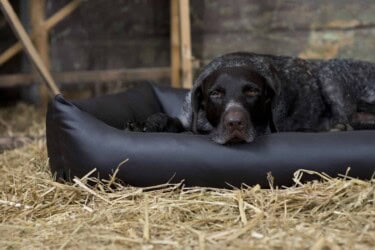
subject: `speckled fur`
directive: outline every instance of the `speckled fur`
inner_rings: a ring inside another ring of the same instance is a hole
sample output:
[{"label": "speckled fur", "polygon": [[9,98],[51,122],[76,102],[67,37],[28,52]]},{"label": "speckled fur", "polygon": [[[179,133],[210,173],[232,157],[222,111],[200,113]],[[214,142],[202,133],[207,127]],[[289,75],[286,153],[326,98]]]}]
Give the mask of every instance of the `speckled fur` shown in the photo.
[{"label": "speckled fur", "polygon": [[194,95],[200,88],[207,76],[219,69],[226,67],[250,66],[265,78],[270,78],[278,84],[278,95],[273,101],[273,119],[278,131],[326,131],[332,129],[338,124],[344,124],[349,125],[351,116],[357,111],[359,103],[375,104],[375,63],[345,59],[319,60],[305,60],[291,57],[264,55],[252,53],[239,52],[218,57],[205,66],[195,81],[192,89],[187,96],[182,112],[179,118],[186,130],[191,130],[193,113],[197,111],[198,121],[196,129],[209,132],[212,128],[205,117],[204,110],[195,110]]}]

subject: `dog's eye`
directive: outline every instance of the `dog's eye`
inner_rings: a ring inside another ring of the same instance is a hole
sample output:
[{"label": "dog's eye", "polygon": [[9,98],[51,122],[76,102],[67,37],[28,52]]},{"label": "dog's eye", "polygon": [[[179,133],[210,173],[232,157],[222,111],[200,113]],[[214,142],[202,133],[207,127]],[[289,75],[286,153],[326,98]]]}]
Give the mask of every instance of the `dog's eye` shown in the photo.
[{"label": "dog's eye", "polygon": [[222,98],[224,96],[224,92],[220,90],[213,90],[212,92],[211,90],[210,96],[213,98]]},{"label": "dog's eye", "polygon": [[249,89],[251,90],[245,90],[244,93],[247,97],[254,97],[259,95],[259,91],[254,89]]}]

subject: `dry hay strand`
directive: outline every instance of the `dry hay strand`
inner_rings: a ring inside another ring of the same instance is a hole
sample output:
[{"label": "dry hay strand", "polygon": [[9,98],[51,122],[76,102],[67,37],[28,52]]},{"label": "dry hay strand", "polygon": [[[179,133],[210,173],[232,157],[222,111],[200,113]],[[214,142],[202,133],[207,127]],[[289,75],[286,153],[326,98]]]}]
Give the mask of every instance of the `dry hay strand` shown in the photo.
[{"label": "dry hay strand", "polygon": [[35,110],[35,107],[29,106],[23,103],[20,103],[15,106],[10,108],[0,108],[0,154],[5,150],[15,148],[31,142],[37,139],[45,139],[45,130],[43,124],[44,120],[44,116],[43,112]]},{"label": "dry hay strand", "polygon": [[[158,187],[138,188],[123,185],[113,178],[108,180],[98,180],[88,175],[80,179],[75,178],[73,184],[65,184],[54,182],[48,168],[45,143],[41,140],[21,148],[4,152],[0,157],[0,170],[2,182],[0,184],[0,247],[11,248],[55,248],[59,249],[80,248],[90,249],[136,247],[163,249],[186,248],[214,249],[223,248],[255,248],[259,249],[280,248],[284,249],[297,248],[307,248],[320,249],[327,247],[334,249],[344,248],[371,249],[375,244],[375,211],[374,207],[375,191],[374,180],[364,181],[347,177],[339,178],[332,178],[322,174],[302,170],[295,174],[296,186],[287,188],[262,189],[258,186],[244,186],[240,189],[184,188],[182,184],[166,184]],[[301,174],[316,174],[322,176],[322,180],[300,185],[299,180]],[[88,180],[95,184],[89,186]]]},{"label": "dry hay strand", "polygon": [[[93,171],[81,179],[75,178],[73,183],[67,184],[54,182],[49,170],[44,140],[38,140],[21,148],[6,151],[0,155],[0,248],[9,249],[121,249],[125,248],[162,249],[190,248],[199,249],[307,249],[373,249],[375,245],[375,180],[364,181],[344,176],[340,178],[332,178],[324,174],[303,170],[298,171],[293,177],[296,183],[294,187],[262,189],[258,186],[244,186],[240,189],[221,189],[196,187],[187,189],[182,184],[165,184],[157,187],[141,188],[132,187],[122,184],[113,176],[107,180],[97,180]],[[311,174],[321,176],[320,180],[304,184],[300,183],[301,175]],[[119,167],[126,168],[126,162]],[[38,128],[43,132],[43,125]]]},{"label": "dry hay strand", "polygon": [[0,108],[0,136],[32,136],[39,137],[44,135],[44,120],[45,114],[41,111],[32,106],[28,106],[27,104],[23,103],[19,103],[12,107]]}]

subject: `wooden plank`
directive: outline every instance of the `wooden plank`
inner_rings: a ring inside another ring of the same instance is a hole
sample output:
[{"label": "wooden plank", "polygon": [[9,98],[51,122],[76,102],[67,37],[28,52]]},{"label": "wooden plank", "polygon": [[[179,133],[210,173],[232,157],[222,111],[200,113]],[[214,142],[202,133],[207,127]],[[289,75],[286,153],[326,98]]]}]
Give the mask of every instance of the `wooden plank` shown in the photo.
[{"label": "wooden plank", "polygon": [[25,74],[19,73],[21,74],[0,74],[0,88],[5,88],[21,86],[28,86],[34,83],[34,78],[32,74]]},{"label": "wooden plank", "polygon": [[49,55],[48,36],[48,32],[44,26],[45,18],[45,10],[46,0],[34,0],[30,2],[30,15],[31,27],[32,33],[35,33],[35,37],[34,42],[36,48],[47,69],[49,69]]},{"label": "wooden plank", "polygon": [[[44,25],[45,17],[45,12],[46,0],[34,0],[29,2],[30,6],[30,17],[31,29],[35,36],[34,43],[35,47],[39,54],[47,70],[50,68],[49,51],[48,36],[48,32]],[[41,83],[38,87],[40,104],[43,106],[46,106],[48,102],[49,96],[47,88],[43,85]],[[33,68],[33,74],[36,79],[40,79],[37,69]]]},{"label": "wooden plank", "polygon": [[178,3],[179,4],[178,0],[171,0],[171,11],[170,15],[171,23],[171,31],[170,29],[171,35],[171,70],[171,83],[172,87],[182,87],[181,84],[180,73],[181,67],[180,40],[179,7]]},{"label": "wooden plank", "polygon": [[77,9],[82,2],[81,0],[74,0],[64,6],[45,22],[46,29],[49,30],[59,23]]},{"label": "wooden plank", "polygon": [[1,66],[12,58],[22,50],[22,46],[20,42],[18,42],[16,43],[4,51],[0,56],[0,66]]},{"label": "wooden plank", "polygon": [[[55,80],[63,85],[65,84],[90,83],[94,84],[97,82],[115,82],[120,80],[125,81],[150,80],[155,80],[155,81],[169,78],[171,73],[170,67],[161,67],[159,68],[148,68],[126,69],[105,70],[85,71],[81,71],[61,72],[52,74]],[[0,75],[0,88],[12,87],[19,86],[25,86],[33,84],[34,80],[32,74],[11,74],[9,75]]]},{"label": "wooden plank", "polygon": [[[44,25],[46,30],[48,31],[69,15],[80,5],[81,1],[82,0],[73,0],[62,8],[51,17],[46,20],[43,24]],[[16,42],[16,43],[3,52],[0,56],[0,66],[2,65],[12,58],[18,53],[22,50],[22,46],[20,42]],[[31,39],[35,38],[35,34],[32,32],[29,34]]]},{"label": "wooden plank", "polygon": [[182,86],[185,88],[192,88],[192,65],[191,40],[190,17],[189,0],[179,0],[180,27],[181,37],[181,45],[182,67]]},{"label": "wooden plank", "polygon": [[30,39],[27,34],[20,21],[13,9],[8,0],[0,0],[0,5],[3,11],[4,15],[7,19],[10,25],[18,38],[21,42],[32,62],[33,62],[43,79],[46,83],[52,95],[56,95],[60,93],[60,92],[50,73],[44,64],[42,60],[38,54]]},{"label": "wooden plank", "polygon": [[146,80],[150,80],[161,79],[170,77],[170,67],[163,67],[159,68],[149,68],[127,69],[106,70],[90,71],[74,71],[67,73],[56,73],[56,79],[67,84],[71,83],[92,82],[107,82],[119,80],[128,81]]}]

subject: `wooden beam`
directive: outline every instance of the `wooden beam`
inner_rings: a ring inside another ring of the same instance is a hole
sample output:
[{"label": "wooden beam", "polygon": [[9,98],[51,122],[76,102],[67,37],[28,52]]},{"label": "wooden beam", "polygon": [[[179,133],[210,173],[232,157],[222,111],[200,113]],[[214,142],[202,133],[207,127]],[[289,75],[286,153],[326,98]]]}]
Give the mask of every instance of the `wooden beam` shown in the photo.
[{"label": "wooden beam", "polygon": [[78,7],[82,2],[81,0],[74,0],[67,4],[58,11],[43,24],[45,25],[47,30],[49,30],[59,23],[77,9]]},{"label": "wooden beam", "polygon": [[182,86],[185,88],[192,88],[192,64],[191,41],[190,18],[190,13],[189,0],[179,0],[180,27],[181,37],[181,44],[182,66]]},{"label": "wooden beam", "polygon": [[1,66],[12,58],[22,50],[22,46],[20,42],[18,42],[16,43],[4,51],[0,56],[0,66]]},{"label": "wooden beam", "polygon": [[44,25],[45,19],[45,12],[46,0],[34,0],[30,2],[30,13],[31,29],[35,36],[34,43],[37,50],[47,69],[49,69],[49,51],[48,36],[48,32]]},{"label": "wooden beam", "polygon": [[22,86],[28,86],[34,83],[34,78],[32,74],[26,74],[20,73],[18,74],[0,74],[0,89],[3,88],[8,88]]},{"label": "wooden beam", "polygon": [[[67,4],[63,7],[51,17],[46,20],[43,24],[43,25],[47,31],[48,31],[58,24],[61,21],[69,15],[80,5],[81,1],[82,0],[74,0]],[[20,42],[16,42],[16,43],[3,52],[0,56],[0,66],[2,65],[12,58],[18,53],[22,50],[22,46]],[[35,37],[35,33],[31,32],[29,37],[33,38]]]},{"label": "wooden beam", "polygon": [[171,10],[170,17],[171,27],[170,32],[171,32],[170,36],[171,50],[171,83],[172,87],[182,87],[181,82],[180,76],[181,72],[181,62],[180,39],[180,34],[179,11],[179,1],[177,0],[170,0],[170,5]]},{"label": "wooden beam", "polygon": [[[83,83],[83,84],[101,82],[113,82],[121,80],[124,81],[151,80],[160,80],[167,79],[171,76],[171,71],[169,67],[161,67],[159,68],[147,68],[125,69],[106,70],[84,71],[78,71],[64,72],[54,73],[53,76],[56,81],[64,85]],[[5,75],[0,75],[0,89],[5,88],[19,86],[27,86],[33,84],[35,80],[33,78],[32,74],[11,74],[7,75],[3,74]]]},{"label": "wooden beam", "polygon": [[58,80],[67,84],[74,84],[84,82],[108,82],[120,80],[126,81],[149,80],[153,80],[166,78],[170,77],[170,67],[163,67],[161,68],[149,68],[127,69],[106,70],[88,71],[75,71],[67,73],[57,73],[56,76]]},{"label": "wooden beam", "polygon": [[36,67],[38,71],[47,85],[52,95],[56,95],[61,93],[60,92],[50,73],[44,64],[42,60],[38,54],[30,39],[27,34],[20,21],[13,9],[8,0],[0,0],[0,5],[2,9],[4,14],[13,30],[25,49],[26,52]]},{"label": "wooden beam", "polygon": [[[49,50],[48,30],[44,27],[46,0],[34,0],[29,2],[30,6],[29,11],[30,9],[30,17],[31,29],[35,36],[34,42],[36,50],[38,51],[42,61],[43,61],[45,66],[48,71],[50,67]],[[46,87],[40,84],[38,87],[40,99],[40,103],[42,106],[46,106],[49,98],[48,93]],[[36,79],[40,79],[38,73],[38,71],[34,67],[33,74]]]}]

